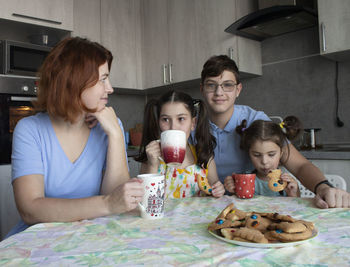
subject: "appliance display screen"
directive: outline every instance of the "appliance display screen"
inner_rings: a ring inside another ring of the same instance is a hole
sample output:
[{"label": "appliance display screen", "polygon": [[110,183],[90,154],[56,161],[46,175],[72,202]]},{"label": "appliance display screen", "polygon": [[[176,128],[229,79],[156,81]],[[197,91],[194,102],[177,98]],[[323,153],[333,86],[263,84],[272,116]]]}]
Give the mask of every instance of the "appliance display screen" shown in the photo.
[{"label": "appliance display screen", "polygon": [[49,52],[26,48],[15,46],[11,46],[10,51],[11,54],[10,67],[11,70],[17,70],[26,71],[37,72],[43,62],[45,58]]}]

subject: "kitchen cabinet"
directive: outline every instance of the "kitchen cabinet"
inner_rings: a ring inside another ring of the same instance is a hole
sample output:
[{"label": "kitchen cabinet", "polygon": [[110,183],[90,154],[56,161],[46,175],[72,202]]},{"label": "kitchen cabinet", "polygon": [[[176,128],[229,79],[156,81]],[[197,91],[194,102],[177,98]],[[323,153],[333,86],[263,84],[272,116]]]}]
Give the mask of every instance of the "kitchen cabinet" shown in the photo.
[{"label": "kitchen cabinet", "polygon": [[197,37],[198,47],[197,51],[198,55],[197,57],[201,61],[199,72],[199,74],[205,61],[205,60],[214,55],[225,54],[229,56],[235,61],[241,73],[247,76],[255,76],[262,75],[261,48],[261,43],[256,41],[227,33],[223,31],[235,21],[251,12],[255,11],[254,1],[248,0],[222,0],[218,1],[204,0],[195,0],[196,4],[196,10],[195,15],[197,22]]},{"label": "kitchen cabinet", "polygon": [[113,87],[138,89],[142,87],[142,67],[141,44],[141,0],[101,0],[101,43],[112,52],[114,58],[113,59],[112,67],[110,73],[110,79]]},{"label": "kitchen cabinet", "polygon": [[20,218],[19,214],[18,214],[14,199],[12,186],[11,181],[11,165],[0,165],[0,240],[2,240],[5,236],[11,229],[14,226],[19,222]]},{"label": "kitchen cabinet", "polygon": [[0,0],[0,18],[15,21],[21,22],[53,28],[61,29],[70,31],[73,30],[73,0],[49,0],[51,1],[43,0]]},{"label": "kitchen cabinet", "polygon": [[261,56],[261,47],[259,42],[225,33],[224,30],[237,19],[252,11],[254,1],[232,0],[222,0],[218,1],[204,0],[144,0],[143,5],[143,51],[144,77],[143,82],[145,88],[153,87],[200,78],[201,69],[205,61],[213,55],[224,54],[230,55],[236,62],[241,71],[248,74],[262,75]]},{"label": "kitchen cabinet", "polygon": [[349,32],[350,24],[350,2],[347,0],[339,0],[335,1],[323,0],[318,0],[318,15],[319,25],[320,47],[320,54],[331,59],[339,61],[350,60],[350,36]]},{"label": "kitchen cabinet", "polygon": [[163,85],[178,82],[199,78],[198,63],[196,57],[197,43],[195,39],[196,30],[194,16],[195,1],[179,0],[145,0],[143,3],[143,64],[144,77],[143,82],[144,88],[149,88]]},{"label": "kitchen cabinet", "polygon": [[72,35],[74,36],[78,36],[90,39],[91,41],[100,42],[101,40],[101,35],[100,37],[101,29],[100,23],[101,19],[101,0],[74,0],[73,13],[74,25],[74,29]]}]

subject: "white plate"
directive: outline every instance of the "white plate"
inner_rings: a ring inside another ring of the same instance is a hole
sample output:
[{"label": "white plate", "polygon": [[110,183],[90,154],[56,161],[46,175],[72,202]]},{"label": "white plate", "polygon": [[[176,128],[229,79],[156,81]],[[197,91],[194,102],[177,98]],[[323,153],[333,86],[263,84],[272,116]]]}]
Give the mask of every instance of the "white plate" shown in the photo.
[{"label": "white plate", "polygon": [[228,243],[237,245],[242,246],[258,248],[268,248],[281,247],[296,246],[304,243],[309,241],[315,237],[317,236],[318,232],[316,228],[312,231],[312,236],[308,239],[300,241],[290,242],[284,242],[264,243],[257,243],[245,242],[227,239],[214,233],[215,232],[209,231],[210,235],[211,234],[217,238]]}]

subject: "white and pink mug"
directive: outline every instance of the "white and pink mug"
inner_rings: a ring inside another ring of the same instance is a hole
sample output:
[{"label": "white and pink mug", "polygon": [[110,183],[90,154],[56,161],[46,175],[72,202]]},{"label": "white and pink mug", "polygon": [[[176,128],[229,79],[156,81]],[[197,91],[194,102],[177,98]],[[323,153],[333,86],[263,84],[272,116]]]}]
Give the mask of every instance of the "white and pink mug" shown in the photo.
[{"label": "white and pink mug", "polygon": [[163,158],[166,164],[172,166],[177,166],[181,165],[185,157],[186,149],[186,134],[184,131],[178,130],[166,130],[161,133],[161,148],[163,156]]},{"label": "white and pink mug", "polygon": [[143,183],[144,190],[144,194],[143,199],[141,203],[139,203],[139,208],[142,218],[147,219],[158,219],[163,217],[164,214],[165,179],[164,175],[158,174],[141,174],[136,177],[142,179]]}]

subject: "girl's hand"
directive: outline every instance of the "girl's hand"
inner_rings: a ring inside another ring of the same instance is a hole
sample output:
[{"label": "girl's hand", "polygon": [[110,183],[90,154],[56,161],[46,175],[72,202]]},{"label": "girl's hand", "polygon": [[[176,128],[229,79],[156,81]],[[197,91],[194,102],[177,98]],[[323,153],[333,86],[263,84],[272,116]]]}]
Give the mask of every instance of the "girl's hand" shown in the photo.
[{"label": "girl's hand", "polygon": [[155,167],[155,165],[158,169],[159,161],[159,157],[161,157],[161,151],[160,144],[158,140],[153,140],[155,141],[152,141],[146,146],[147,164],[151,166],[148,167]]},{"label": "girl's hand", "polygon": [[224,195],[225,191],[225,189],[223,185],[220,181],[218,181],[212,185],[212,194],[213,196],[218,198]]},{"label": "girl's hand", "polygon": [[118,122],[118,119],[113,108],[114,107],[105,107],[105,108],[92,114],[98,120],[102,127],[105,132],[108,136],[113,135],[118,135],[122,134],[122,132],[120,126]]},{"label": "girl's hand", "polygon": [[297,181],[291,176],[287,173],[282,173],[281,178],[282,180],[287,182],[287,185],[285,189],[284,189],[287,195],[287,196],[292,197],[300,197],[300,193]]},{"label": "girl's hand", "polygon": [[125,183],[119,186],[112,191],[107,197],[107,207],[111,214],[117,214],[126,212],[135,209],[142,200],[144,194],[144,190],[142,184],[142,179],[132,178]]},{"label": "girl's hand", "polygon": [[232,176],[227,176],[224,181],[224,186],[227,191],[231,193],[235,193],[235,188],[234,181]]}]

